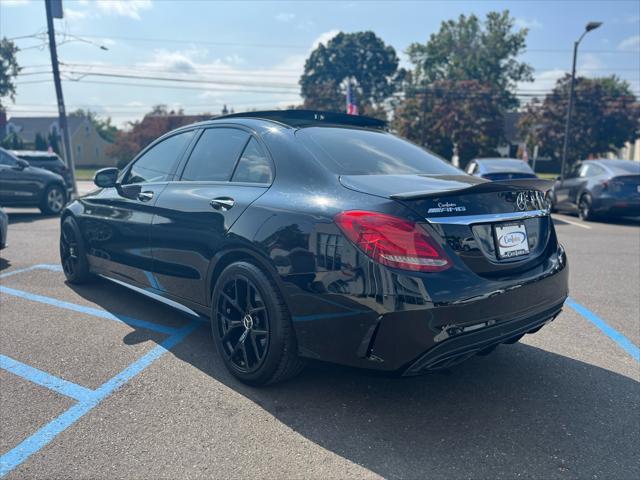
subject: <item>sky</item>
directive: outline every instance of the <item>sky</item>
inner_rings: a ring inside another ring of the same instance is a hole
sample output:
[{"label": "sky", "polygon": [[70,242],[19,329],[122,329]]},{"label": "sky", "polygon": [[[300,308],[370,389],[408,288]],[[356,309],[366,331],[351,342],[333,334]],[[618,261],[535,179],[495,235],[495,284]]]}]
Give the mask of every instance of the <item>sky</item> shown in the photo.
[{"label": "sky", "polygon": [[[55,20],[67,110],[90,109],[102,116],[110,116],[119,127],[140,118],[156,104],[166,104],[171,109],[183,108],[186,113],[219,113],[224,104],[238,112],[251,109],[281,108],[301,102],[298,82],[305,60],[315,46],[330,39],[339,31],[350,32],[371,30],[397,50],[402,66],[411,67],[404,52],[411,43],[427,41],[443,21],[471,14],[483,17],[490,11],[509,9],[519,28],[528,27],[527,50],[520,58],[533,66],[535,82],[518,85],[518,92],[544,92],[550,90],[557,79],[570,69],[573,43],[579,37],[588,21],[602,21],[603,26],[587,35],[581,43],[578,59],[578,74],[593,77],[615,75],[629,82],[633,91],[640,96],[640,1],[454,1],[377,1],[217,2],[208,0],[63,0],[64,19]],[[57,111],[46,36],[45,0],[0,0],[0,36],[14,39],[21,50],[17,58],[22,68],[15,103],[5,102],[10,116],[55,115]],[[153,80],[161,76],[170,80]]]}]

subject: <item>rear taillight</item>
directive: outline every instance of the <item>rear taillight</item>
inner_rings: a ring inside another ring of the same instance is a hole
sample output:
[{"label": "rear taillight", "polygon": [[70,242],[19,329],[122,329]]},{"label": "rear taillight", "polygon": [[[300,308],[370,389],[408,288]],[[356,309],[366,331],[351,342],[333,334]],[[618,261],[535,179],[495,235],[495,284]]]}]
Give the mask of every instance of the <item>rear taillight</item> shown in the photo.
[{"label": "rear taillight", "polygon": [[334,221],[346,236],[350,240],[366,254],[374,260],[384,265],[401,269],[432,272],[445,270],[451,266],[451,262],[442,249],[425,230],[416,223],[389,215],[380,213],[363,211],[346,211],[335,216]]}]

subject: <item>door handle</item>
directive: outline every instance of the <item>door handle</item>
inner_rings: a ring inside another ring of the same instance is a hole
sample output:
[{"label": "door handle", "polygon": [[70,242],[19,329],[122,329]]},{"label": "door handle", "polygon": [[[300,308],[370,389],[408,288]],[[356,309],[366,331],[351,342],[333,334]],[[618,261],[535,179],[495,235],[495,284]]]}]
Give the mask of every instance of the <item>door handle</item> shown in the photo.
[{"label": "door handle", "polygon": [[150,191],[143,191],[145,192],[140,192],[138,195],[138,199],[141,201],[145,202],[150,200],[153,198],[154,194],[154,192]]},{"label": "door handle", "polygon": [[211,199],[210,204],[213,208],[217,210],[226,211],[230,209],[234,206],[235,202],[233,198],[227,197],[220,197]]}]

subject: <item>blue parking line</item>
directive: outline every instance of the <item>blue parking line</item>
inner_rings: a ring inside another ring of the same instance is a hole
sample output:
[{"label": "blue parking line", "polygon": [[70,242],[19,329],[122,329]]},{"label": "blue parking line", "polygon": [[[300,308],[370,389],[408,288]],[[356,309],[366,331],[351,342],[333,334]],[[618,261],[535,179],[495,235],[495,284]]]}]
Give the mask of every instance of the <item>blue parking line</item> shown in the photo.
[{"label": "blue parking line", "polygon": [[615,342],[635,360],[640,363],[640,348],[634,344],[628,338],[605,322],[605,321],[585,307],[571,298],[567,298],[566,304],[588,321],[592,323],[606,335]]},{"label": "blue parking line", "polygon": [[52,441],[55,437],[61,433],[98,405],[114,391],[137,375],[172,348],[182,341],[200,325],[192,323],[177,331],[174,335],[166,339],[160,344],[91,393],[91,395],[78,403],[53,420],[5,454],[0,457],[0,477],[4,476]]},{"label": "blue parking line", "polygon": [[89,389],[63,379],[59,378],[48,373],[20,362],[4,355],[0,355],[0,368],[26,380],[54,391],[79,401],[87,400],[94,392]]},{"label": "blue parking line", "polygon": [[4,278],[18,274],[38,269],[43,269],[57,272],[62,271],[62,267],[60,265],[52,264],[38,264],[32,266],[21,269],[15,270],[1,274],[0,275],[0,279]]},{"label": "blue parking line", "polygon": [[79,305],[72,303],[45,296],[27,292],[0,285],[0,293],[4,293],[10,295],[22,298],[27,300],[34,301],[53,306],[114,321],[132,326],[146,329],[170,335],[179,331],[175,328],[161,325],[137,319],[123,315],[116,315],[106,311],[91,307]]}]

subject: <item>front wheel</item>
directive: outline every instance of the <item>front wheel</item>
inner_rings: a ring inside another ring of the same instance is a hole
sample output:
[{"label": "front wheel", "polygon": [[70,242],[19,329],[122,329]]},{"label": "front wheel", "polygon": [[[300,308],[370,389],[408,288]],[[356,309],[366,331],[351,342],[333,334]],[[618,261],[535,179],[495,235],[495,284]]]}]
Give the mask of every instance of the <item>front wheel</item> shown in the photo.
[{"label": "front wheel", "polygon": [[62,210],[66,202],[66,193],[64,188],[60,185],[55,184],[49,186],[45,191],[41,202],[40,209],[43,214],[48,215],[58,215]]},{"label": "front wheel", "polygon": [[304,366],[304,362],[297,354],[297,345],[289,313],[279,290],[273,281],[259,267],[247,262],[237,262],[226,267],[217,280],[212,297],[212,308],[211,323],[213,336],[218,350],[227,369],[237,378],[245,383],[258,386],[276,383],[296,375]]},{"label": "front wheel", "polygon": [[85,283],[93,279],[93,275],[89,272],[89,265],[84,246],[77,223],[73,217],[66,217],[62,223],[59,247],[60,251],[60,258],[65,276],[70,283],[75,284],[80,284]]}]

